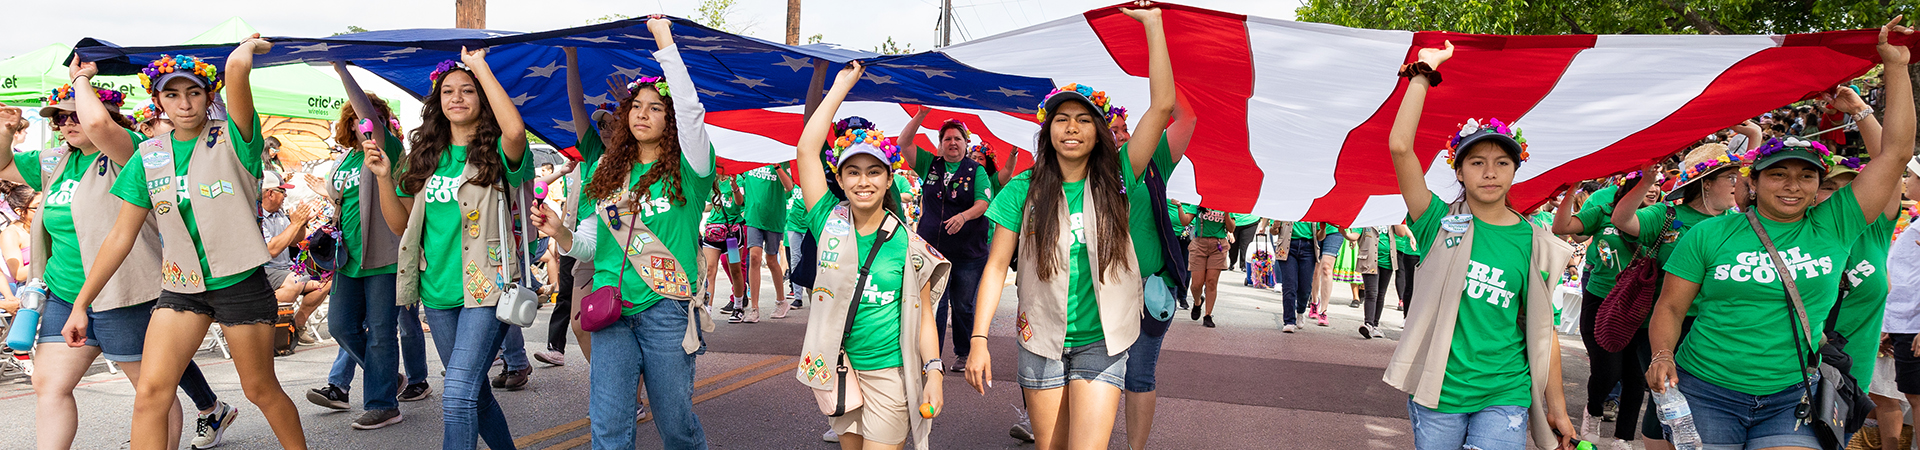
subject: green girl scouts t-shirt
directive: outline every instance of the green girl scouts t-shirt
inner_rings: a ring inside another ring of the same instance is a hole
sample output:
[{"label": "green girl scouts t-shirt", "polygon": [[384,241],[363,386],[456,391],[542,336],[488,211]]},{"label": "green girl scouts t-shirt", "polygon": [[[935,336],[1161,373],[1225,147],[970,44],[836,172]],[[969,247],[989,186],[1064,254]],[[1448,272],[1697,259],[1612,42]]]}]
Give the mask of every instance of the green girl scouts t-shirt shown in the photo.
[{"label": "green girl scouts t-shirt", "polygon": [[[666,194],[666,187],[670,180],[664,177],[645,187],[648,194],[634,211],[619,211],[619,220],[625,223],[636,214],[661,243],[667,247],[690,281],[699,279],[697,254],[700,236],[698,231],[706,199],[712,194],[713,180],[719,169],[710,149],[707,164],[713,168],[705,177],[683,163],[678,176],[685,201],[674,203]],[[623,244],[613,237],[605,210],[594,209],[599,218],[594,258],[594,287],[619,285],[624,298],[632,304],[623,309],[623,315],[638,314],[664,298],[641,278],[636,268],[628,264]],[[633,187],[656,163],[636,163],[626,176],[628,187]],[[620,176],[620,174],[599,174],[594,176]],[[582,199],[582,204],[595,200]]]},{"label": "green girl scouts t-shirt", "polygon": [[[76,153],[66,158],[65,165],[59,168],[53,187],[43,186],[43,164],[49,164],[61,158],[52,152],[26,151],[12,154],[14,166],[27,185],[36,191],[46,193],[41,212],[43,225],[51,238],[51,246],[43,280],[55,295],[70,302],[77,297],[85,281],[85,270],[71,209],[74,195],[82,177],[90,172],[97,176],[113,176],[123,169],[101,153]],[[126,130],[131,143],[139,144],[148,138],[136,131]]]},{"label": "green girl scouts t-shirt", "polygon": [[[1385,231],[1381,232],[1377,242],[1378,242],[1376,259],[1378,268],[1388,270],[1394,269],[1393,263],[1394,257],[1394,248],[1401,243],[1399,238],[1393,235],[1389,226]],[[1388,280],[1382,280],[1383,285]]]},{"label": "green girl scouts t-shirt", "polygon": [[[1791,326],[1800,326],[1793,316],[1781,279],[1759,238],[1744,215],[1732,214],[1702,221],[1681,237],[1665,267],[1669,274],[1702,285],[1691,307],[1700,312],[1675,357],[1679,367],[1714,385],[1753,395],[1771,395],[1803,381]],[[1868,227],[1851,187],[1844,187],[1826,201],[1808,209],[1801,220],[1788,223],[1775,222],[1763,216],[1759,218],[1791,272],[1812,324],[1823,324],[1838,295],[1846,261],[1856,241]],[[1798,343],[1804,351],[1812,351],[1811,339]]]},{"label": "green girl scouts t-shirt", "polygon": [[1186,214],[1195,214],[1192,225],[1199,226],[1197,236],[1203,238],[1226,238],[1230,231],[1230,219],[1227,213],[1216,210],[1210,210],[1203,212],[1195,205],[1187,205],[1182,208]]},{"label": "green girl scouts t-shirt", "polygon": [[738,179],[744,193],[745,201],[744,219],[747,225],[757,229],[779,233],[786,232],[785,223],[787,212],[787,200],[789,191],[779,180],[776,171],[785,169],[787,163],[765,166],[748,171]]},{"label": "green girl scouts t-shirt", "polygon": [[1243,213],[1232,213],[1231,216],[1235,228],[1254,224],[1259,221],[1260,217],[1251,214]]},{"label": "green girl scouts t-shirt", "polygon": [[[358,278],[396,272],[396,264],[370,268],[360,267],[363,262],[360,208],[360,183],[365,157],[364,151],[356,150],[347,152],[335,170],[331,173],[329,181],[330,187],[339,197],[340,203],[342,245],[346,248],[347,259],[339,264],[339,274],[349,277]],[[403,154],[400,139],[389,132],[384,141],[383,151],[389,161],[399,160]],[[367,224],[371,227],[385,227],[385,223]],[[371,205],[376,209],[380,205]]]},{"label": "green girl scouts t-shirt", "polygon": [[[1894,219],[1883,216],[1874,221],[1852,249],[1845,265],[1845,284],[1850,287],[1842,301],[1836,327],[1848,340],[1845,351],[1857,361],[1874,361],[1878,353],[1879,339],[1890,283],[1886,271],[1895,225]],[[1873,380],[1874,364],[1854,363],[1850,371],[1856,380]]]},{"label": "green girl scouts t-shirt", "polygon": [[[844,336],[843,347],[854,370],[874,370],[902,367],[901,339],[902,327],[901,302],[905,300],[903,289],[904,259],[912,230],[901,222],[874,259],[851,332]],[[833,196],[822,196],[816,204],[806,212],[807,229],[818,235],[823,253],[819,256],[822,264],[848,265],[856,271],[863,264],[879,233],[861,235],[856,229],[857,248],[852,254],[840,255],[824,250],[834,245],[833,241],[841,238],[827,234],[828,223],[834,220],[832,210],[840,201]],[[838,223],[831,227],[852,227],[851,223]]]},{"label": "green girl scouts t-shirt", "polygon": [[1467,214],[1448,216],[1448,204],[1435,195],[1430,201],[1428,209],[1417,220],[1411,221],[1411,230],[1423,246],[1458,245],[1459,241],[1434,242],[1442,227],[1474,227],[1474,241],[1450,348],[1439,404],[1435,410],[1444,413],[1471,413],[1492,406],[1527,406],[1531,404],[1531,382],[1519,314],[1525,301],[1532,246],[1532,229],[1525,220],[1506,226],[1491,225]]},{"label": "green girl scouts t-shirt", "polygon": [[708,223],[717,224],[744,224],[744,205],[737,201],[733,194],[738,191],[739,185],[736,178],[726,178],[718,182],[711,202],[713,206],[712,217],[708,219]]},{"label": "green girl scouts t-shirt", "polygon": [[[786,203],[786,212],[784,220],[785,230],[792,232],[798,232],[805,233],[808,229],[806,223],[806,210],[801,190],[797,189],[792,189]],[[797,245],[800,243],[794,242],[788,245]]]},{"label": "green girl scouts t-shirt", "polygon": [[1605,298],[1615,285],[1619,272],[1627,266],[1634,253],[1612,223],[1611,217],[1620,187],[1608,187],[1592,193],[1574,216],[1583,226],[1581,235],[1594,237],[1593,242],[1588,245],[1585,260],[1589,270],[1585,282],[1585,292]]},{"label": "green girl scouts t-shirt", "polygon": [[[252,127],[256,132],[252,143],[242,139],[236,121],[226,121],[223,139],[229,139],[240,163],[255,178],[261,177],[264,140],[259,137],[259,119],[254,117]],[[147,175],[144,166],[135,164],[124,167],[111,190],[113,194],[127,202],[143,208],[152,209],[152,202],[147,186]],[[204,240],[199,232],[190,198],[183,186],[174,209],[179,213],[192,239],[195,250],[199,257],[201,273],[209,274]],[[173,176],[181,179],[185,177],[199,137],[195,136],[192,140],[182,141],[174,138],[169,134],[175,172]],[[256,268],[227,276],[205,278],[205,289],[210,291],[232,286],[260,269]]]},{"label": "green girl scouts t-shirt", "polygon": [[[468,162],[467,146],[453,145],[443,151],[432,175],[424,184],[418,193],[408,193],[396,186],[396,192],[399,197],[416,199],[414,207],[425,207],[421,243],[423,256],[429,263],[421,275],[421,303],[428,308],[444,310],[462,308],[464,304],[463,270],[459,262],[463,261],[462,244],[462,225],[468,222],[467,216],[481,213],[477,210],[462,212],[458,198],[459,180]],[[507,159],[505,152],[497,152],[507,172],[506,177],[509,185],[518,186],[531,178],[530,164],[525,164],[525,157],[517,167]],[[453,262],[437,264],[431,262]]]}]

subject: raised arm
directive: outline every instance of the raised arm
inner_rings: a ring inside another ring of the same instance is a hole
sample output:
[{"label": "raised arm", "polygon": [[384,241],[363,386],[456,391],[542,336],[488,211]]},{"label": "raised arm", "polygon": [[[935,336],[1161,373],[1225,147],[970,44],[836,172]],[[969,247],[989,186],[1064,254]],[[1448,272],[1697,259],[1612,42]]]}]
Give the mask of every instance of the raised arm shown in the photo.
[{"label": "raised arm", "polygon": [[859,80],[865,68],[856,60],[846,65],[837,75],[831,88],[807,122],[797,143],[796,164],[803,201],[803,207],[811,209],[823,196],[828,195],[827,175],[820,157],[821,148],[831,139],[832,127],[837,110],[854,84]]},{"label": "raised arm", "polygon": [[575,47],[563,47],[566,65],[566,85],[569,110],[571,117],[576,138],[584,138],[591,129],[592,121],[584,101],[584,88],[578,68],[577,52]]},{"label": "raised arm", "polygon": [[1869,224],[1883,213],[1882,209],[1889,198],[1898,198],[1898,191],[1907,162],[1913,158],[1916,121],[1911,81],[1906,71],[1911,55],[1907,46],[1892,45],[1887,41],[1891,33],[1912,34],[1912,29],[1899,24],[1903,17],[1897,17],[1881,28],[1877,49],[1884,65],[1883,80],[1885,87],[1885,126],[1882,137],[1881,154],[1869,161],[1854,181],[1853,192],[1866,220]]},{"label": "raised arm", "polygon": [[1656,165],[1648,164],[1641,169],[1642,177],[1630,188],[1619,191],[1610,218],[1611,223],[1622,235],[1637,237],[1641,234],[1641,226],[1637,213],[1646,196],[1658,187],[1652,180],[1657,172]]},{"label": "raised arm", "polygon": [[[1424,107],[1425,97],[1431,85],[1426,76],[1414,76],[1409,79],[1390,134],[1388,146],[1402,196],[1408,209],[1408,218],[1416,220],[1426,211],[1433,197],[1424,180],[1425,168],[1414,149],[1414,141]],[[1418,62],[1426,64],[1436,70],[1453,55],[1454,47],[1449,40],[1441,49],[1426,48],[1418,50]]]},{"label": "raised arm", "polygon": [[1554,219],[1551,230],[1555,235],[1578,235],[1584,233],[1584,224],[1573,217],[1574,201],[1575,194],[1570,191],[1561,197],[1555,210]]},{"label": "raised arm", "polygon": [[[908,122],[896,139],[899,149],[899,154],[905,167],[911,169],[917,167],[918,148],[915,138],[920,132],[922,123],[931,111],[930,107],[920,105],[918,110]],[[938,141],[940,137],[936,137],[936,148]]]},{"label": "raised arm", "polygon": [[[1167,126],[1166,133],[1170,147],[1169,151],[1172,161],[1176,164],[1181,160],[1191,141],[1197,125],[1197,117],[1185,96],[1176,94],[1176,105],[1172,118],[1172,123]],[[1171,168],[1163,168],[1163,171],[1171,171]]]},{"label": "raised arm", "polygon": [[1148,47],[1149,81],[1151,102],[1148,109],[1144,112],[1132,134],[1146,137],[1138,142],[1129,142],[1127,156],[1132,164],[1133,176],[1138,177],[1152,162],[1152,158],[1158,147],[1158,139],[1166,130],[1177,103],[1175,80],[1166,41],[1161,11],[1149,1],[1141,0],[1134,3],[1139,9],[1121,8],[1123,13],[1144,25]]},{"label": "raised arm", "polygon": [[77,54],[69,64],[70,79],[75,98],[76,112],[83,131],[99,151],[105,154],[117,164],[124,165],[135,151],[136,144],[119,124],[113,121],[107,107],[98,97],[98,93],[90,83],[97,70],[95,63],[79,61]]},{"label": "raised arm", "polygon": [[259,33],[254,33],[247,39],[238,44],[229,56],[225,65],[225,71],[222,78],[226,87],[226,104],[229,118],[247,118],[242,120],[233,120],[233,125],[243,141],[252,142],[257,138],[259,133],[252,118],[257,117],[251,88],[250,73],[253,67],[253,57],[257,54],[265,54],[271,50],[272,44],[261,38]]},{"label": "raised arm", "polygon": [[[342,82],[348,101],[348,106],[352,108],[355,116],[371,124],[372,132],[362,131],[362,141],[371,141],[384,149],[385,139],[389,132],[398,134],[398,130],[388,130],[386,110],[375,105],[342,62],[334,61],[332,65]],[[353,124],[358,131],[359,124]]]},{"label": "raised arm", "polygon": [[705,130],[704,108],[699,100],[697,88],[690,76],[673,40],[670,19],[656,14],[647,21],[647,27],[654,37],[659,49],[652,55],[662,69],[664,77],[669,84],[670,96],[674,104],[674,113],[682,153],[687,166],[703,177],[713,173],[713,163],[711,142]]},{"label": "raised arm", "polygon": [[463,47],[460,58],[474,74],[477,84],[483,92],[500,128],[498,147],[509,163],[517,165],[521,163],[527,149],[527,133],[524,122],[510,95],[494,75],[485,58],[488,51],[484,48],[469,50]]}]

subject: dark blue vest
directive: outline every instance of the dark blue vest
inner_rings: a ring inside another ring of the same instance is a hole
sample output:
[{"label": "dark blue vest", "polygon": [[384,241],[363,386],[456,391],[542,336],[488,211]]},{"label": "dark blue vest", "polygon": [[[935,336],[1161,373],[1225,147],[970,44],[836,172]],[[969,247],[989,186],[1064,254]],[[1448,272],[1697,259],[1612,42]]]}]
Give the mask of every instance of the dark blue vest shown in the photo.
[{"label": "dark blue vest", "polygon": [[972,208],[975,201],[975,183],[989,180],[975,180],[981,166],[970,158],[963,158],[953,173],[947,172],[945,159],[936,159],[930,163],[929,172],[923,177],[921,198],[922,217],[917,229],[918,234],[937,250],[953,261],[977,259],[986,257],[989,250],[987,221],[984,216],[966,222],[958,233],[950,235],[946,233],[944,221],[953,216]]}]

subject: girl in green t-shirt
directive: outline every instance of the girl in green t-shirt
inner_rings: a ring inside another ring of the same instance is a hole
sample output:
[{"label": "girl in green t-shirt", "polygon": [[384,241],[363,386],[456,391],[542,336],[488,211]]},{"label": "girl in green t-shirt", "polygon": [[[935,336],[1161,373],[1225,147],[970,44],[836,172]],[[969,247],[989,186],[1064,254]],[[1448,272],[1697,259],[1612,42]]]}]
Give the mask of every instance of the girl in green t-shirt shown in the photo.
[{"label": "girl in green t-shirt", "polygon": [[[1444,47],[1419,49],[1416,62],[1402,67],[1400,74],[1409,79],[1388,143],[1399,186],[1409,212],[1407,222],[1418,242],[1432,252],[1417,269],[1423,279],[1460,277],[1465,280],[1442,285],[1461,286],[1458,293],[1434,291],[1420,293],[1410,303],[1406,331],[1389,364],[1385,381],[1410,394],[1409,407],[1416,448],[1459,448],[1466,442],[1504,442],[1516,449],[1529,440],[1552,442],[1556,433],[1560,448],[1570,448],[1578,432],[1566,414],[1557,335],[1553,330],[1550,300],[1541,292],[1529,292],[1529,286],[1557,284],[1556,279],[1536,280],[1534,272],[1559,274],[1564,259],[1536,269],[1534,252],[1570,254],[1572,250],[1507,206],[1516,171],[1528,156],[1519,131],[1495,120],[1469,120],[1450,136],[1444,153],[1464,193],[1451,205],[1430,191],[1424,175],[1428,166],[1416,153],[1414,140],[1429,89],[1438,81],[1437,71],[1454,53],[1450,41]],[[1534,412],[1544,413],[1547,422],[1521,427]],[[1445,359],[1432,359],[1433,348],[1447,348]],[[1452,320],[1440,316],[1447,310],[1455,310]]]},{"label": "girl in green t-shirt", "polygon": [[[1809,389],[1804,357],[1814,353],[1850,267],[1844,266],[1859,239],[1884,215],[1887,203],[1896,201],[1906,164],[1913,157],[1915,125],[1912,85],[1906,73],[1911,50],[1888,42],[1890,33],[1912,33],[1896,19],[1879,29],[1877,52],[1884,69],[1885,130],[1868,152],[1875,153],[1850,186],[1839,188],[1824,201],[1819,201],[1821,180],[1830,172],[1830,153],[1823,145],[1793,138],[1772,140],[1755,150],[1747,174],[1753,188],[1753,206],[1743,214],[1721,216],[1698,223],[1676,243],[1665,267],[1668,273],[1653,314],[1650,329],[1652,357],[1645,383],[1656,393],[1677,387],[1688,400],[1703,443],[1714,446],[1759,445],[1780,448],[1821,448],[1820,440],[1796,413]],[[1853,115],[1865,138],[1874,124],[1865,104],[1844,98],[1833,106]],[[1785,285],[1791,279],[1806,314],[1795,313]],[[1691,309],[1699,311],[1684,341],[1680,339],[1682,320]],[[1765,232],[1779,258],[1760,238]],[[1775,269],[1784,264],[1787,274]]]},{"label": "girl in green t-shirt", "polygon": [[758,323],[759,317],[757,299],[747,298],[748,281],[743,269],[747,262],[744,246],[745,240],[744,194],[737,175],[723,175],[714,180],[711,198],[707,200],[708,222],[702,229],[701,252],[702,292],[711,292],[720,269],[724,270],[729,279],[732,291],[728,302],[721,312],[729,315],[728,323]]},{"label": "girl in green t-shirt", "polygon": [[[705,111],[673,37],[671,21],[655,14],[646,23],[659,49],[652,54],[666,76],[635,79],[615,94],[619,106],[602,120],[607,133],[605,153],[584,160],[581,169],[592,173],[582,187],[580,220],[578,228],[567,228],[549,208],[537,207],[533,222],[570,256],[594,262],[593,286],[619,288],[622,318],[592,334],[593,350],[590,360],[589,418],[596,424],[592,440],[597,447],[631,447],[636,432],[637,392],[644,381],[649,407],[664,448],[702,448],[707,446],[705,433],[691,406],[695,356],[705,351],[699,328],[689,324],[707,311],[697,290],[699,226],[706,199],[711,195],[717,166],[704,124]],[[632,246],[615,238],[615,226],[625,230],[643,224],[652,234],[637,234]],[[576,97],[570,101],[578,132],[587,136],[585,105]],[[650,259],[650,266],[629,264],[629,254]],[[663,249],[672,257],[648,255]],[[654,283],[638,272],[645,266]],[[673,274],[684,268],[684,277]]]},{"label": "girl in green t-shirt", "polygon": [[[1009,265],[1019,246],[1021,275],[1018,329],[1020,378],[1038,447],[1106,448],[1121,397],[1129,349],[1139,338],[1142,303],[1141,270],[1127,254],[1135,240],[1158,234],[1147,214],[1160,214],[1159,205],[1136,209],[1130,205],[1147,205],[1145,184],[1139,180],[1162,144],[1158,138],[1128,142],[1125,152],[1109,128],[1111,109],[1106,94],[1074,83],[1049,94],[1038,109],[1041,128],[1035,146],[1035,166],[1011,180],[989,206],[988,217],[996,226],[979,294],[967,370],[968,383],[983,394],[993,373],[988,341]],[[1160,10],[1140,1],[1145,8],[1120,11],[1144,25],[1151,101],[1130,135],[1162,137],[1175,110],[1176,92]]]},{"label": "girl in green t-shirt", "polygon": [[[418,299],[436,336],[435,345],[447,370],[443,404],[446,411],[443,448],[467,448],[483,438],[491,448],[513,448],[511,432],[486,377],[489,368],[507,333],[520,333],[495,318],[495,307],[481,283],[468,278],[483,276],[488,267],[459,264],[474,257],[468,251],[513,251],[511,243],[488,249],[468,248],[468,239],[480,238],[481,220],[496,220],[480,209],[497,207],[492,204],[463,207],[459,193],[468,184],[497,191],[496,196],[513,195],[531,175],[530,164],[522,163],[528,147],[525,126],[513,101],[490,70],[484,49],[462,52],[459,62],[443,61],[430,76],[433,88],[422,102],[422,125],[410,134],[411,151],[392,168],[384,152],[366,152],[364,164],[380,184],[383,219],[402,236],[418,235],[415,249],[402,244],[400,261],[408,261],[412,251],[428,262],[419,274]],[[417,225],[409,226],[414,208],[425,208]],[[475,175],[460,182],[470,168]]]}]

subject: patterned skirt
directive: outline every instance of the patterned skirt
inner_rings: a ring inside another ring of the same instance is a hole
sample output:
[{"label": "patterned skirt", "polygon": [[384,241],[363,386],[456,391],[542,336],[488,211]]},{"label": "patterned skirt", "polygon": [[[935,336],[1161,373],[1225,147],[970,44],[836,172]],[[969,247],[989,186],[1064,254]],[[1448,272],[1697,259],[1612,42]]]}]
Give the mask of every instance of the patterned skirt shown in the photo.
[{"label": "patterned skirt", "polygon": [[1332,276],[1335,281],[1348,284],[1363,284],[1364,280],[1358,270],[1357,263],[1356,243],[1346,240],[1337,254]]}]

